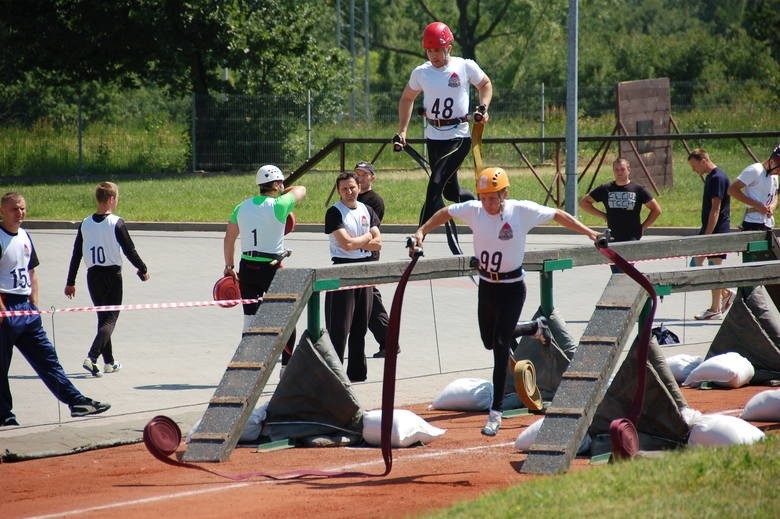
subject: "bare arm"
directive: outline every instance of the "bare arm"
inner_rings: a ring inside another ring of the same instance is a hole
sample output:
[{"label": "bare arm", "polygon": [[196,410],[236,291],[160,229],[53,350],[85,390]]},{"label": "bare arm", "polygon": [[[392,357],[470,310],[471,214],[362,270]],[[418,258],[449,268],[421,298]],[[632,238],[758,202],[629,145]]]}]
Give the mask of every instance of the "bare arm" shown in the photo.
[{"label": "bare arm", "polygon": [[660,205],[656,199],[654,199],[645,204],[648,209],[649,209],[649,213],[646,218],[642,224],[642,233],[644,234],[649,227],[653,224],[662,213]]},{"label": "bare arm", "polygon": [[39,279],[37,274],[37,270],[31,268],[28,272],[30,277],[31,289],[31,293],[29,297],[29,302],[37,306],[38,304],[38,297]]},{"label": "bare arm", "polygon": [[717,197],[713,197],[711,201],[711,209],[708,215],[707,222],[704,230],[704,234],[712,234],[716,226],[720,210],[722,200]]},{"label": "bare arm", "polygon": [[425,222],[418,229],[413,235],[417,242],[417,243],[421,248],[425,236],[451,219],[452,217],[449,213],[447,207],[445,207],[440,209]]},{"label": "bare arm", "polygon": [[489,118],[488,108],[492,100],[493,90],[492,83],[489,77],[486,74],[483,79],[476,87],[478,91],[479,95],[479,103],[486,107],[485,113],[483,115],[483,120],[480,122],[483,124],[487,122]]},{"label": "bare arm", "polygon": [[767,207],[761,202],[748,197],[744,192],[745,184],[741,180],[737,179],[729,186],[727,193],[733,198],[749,207],[751,211],[763,214],[772,214],[767,212]]},{"label": "bare arm", "polygon": [[413,89],[407,84],[403,91],[398,107],[399,121],[399,129],[398,134],[401,139],[402,144],[406,144],[406,135],[410,121],[411,120],[414,101],[421,91],[415,90]]},{"label": "bare arm", "polygon": [[372,251],[377,251],[381,250],[382,246],[382,242],[381,233],[378,227],[371,227],[369,231],[371,235],[371,239],[367,245],[362,249]]},{"label": "bare arm", "polygon": [[225,235],[223,241],[223,250],[225,265],[223,273],[224,276],[230,276],[237,280],[238,278],[235,269],[234,255],[235,251],[235,242],[239,234],[239,226],[235,223],[229,222],[226,227]]},{"label": "bare arm", "polygon": [[305,198],[307,192],[304,186],[295,185],[289,187],[284,190],[284,193],[290,193],[294,196],[296,205]]},{"label": "bare arm", "polygon": [[375,241],[373,245],[371,241],[376,239],[372,232],[375,228],[378,234],[378,229],[374,227],[369,231],[360,236],[356,237],[351,237],[344,228],[337,229],[332,233],[339,247],[346,251],[351,251],[360,249],[369,250],[381,250],[381,236],[379,236],[378,248]]},{"label": "bare arm", "polygon": [[598,238],[599,234],[598,232],[584,225],[568,213],[560,209],[556,209],[556,213],[554,220],[559,224],[568,229],[585,235],[594,241]]},{"label": "bare arm", "polygon": [[594,205],[596,202],[590,195],[586,195],[579,201],[579,207],[584,211],[592,215],[596,216],[605,220],[607,220],[607,216],[606,212],[600,210]]}]

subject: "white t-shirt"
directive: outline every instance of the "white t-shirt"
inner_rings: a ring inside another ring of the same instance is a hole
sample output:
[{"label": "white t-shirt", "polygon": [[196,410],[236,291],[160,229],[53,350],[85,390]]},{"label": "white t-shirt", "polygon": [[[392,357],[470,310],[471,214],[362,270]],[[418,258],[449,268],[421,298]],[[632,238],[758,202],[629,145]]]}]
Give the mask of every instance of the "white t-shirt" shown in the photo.
[{"label": "white t-shirt", "polygon": [[[430,119],[452,119],[469,115],[469,84],[477,85],[483,81],[485,74],[479,66],[473,60],[450,56],[446,65],[440,68],[435,68],[429,61],[417,67],[412,71],[408,84],[410,88],[416,91],[423,91],[423,103],[426,113],[426,117]],[[447,140],[466,137],[470,136],[468,123],[464,122],[459,124],[440,127],[430,125],[426,128],[425,137],[434,140]]]},{"label": "white t-shirt", "polygon": [[[448,214],[466,222],[473,231],[474,255],[479,260],[480,268],[487,271],[502,273],[511,272],[522,267],[525,251],[527,233],[534,227],[553,219],[556,214],[556,210],[531,201],[506,199],[501,214],[491,215],[486,212],[479,201],[469,201],[448,206]],[[516,278],[496,281],[505,283],[516,282]],[[480,274],[481,278],[491,282],[489,278]]]},{"label": "white t-shirt", "polygon": [[[754,163],[747,167],[738,175],[737,179],[745,184],[744,193],[747,197],[767,205],[771,204],[777,195],[778,187],[778,179],[776,175],[769,175],[761,163]],[[762,224],[770,228],[774,228],[774,216],[769,216],[753,211],[748,211],[745,215],[743,221],[748,222]]]}]

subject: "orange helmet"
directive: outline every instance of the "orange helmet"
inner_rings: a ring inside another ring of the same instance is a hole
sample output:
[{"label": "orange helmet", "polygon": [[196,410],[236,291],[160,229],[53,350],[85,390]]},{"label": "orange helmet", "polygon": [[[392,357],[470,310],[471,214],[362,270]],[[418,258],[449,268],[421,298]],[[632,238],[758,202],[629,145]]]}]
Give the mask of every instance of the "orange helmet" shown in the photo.
[{"label": "orange helmet", "polygon": [[490,193],[497,192],[509,187],[510,184],[507,173],[500,167],[490,167],[482,170],[479,175],[476,188],[479,194]]},{"label": "orange helmet", "polygon": [[441,22],[433,22],[424,29],[422,40],[424,49],[436,49],[444,47],[451,44],[454,39],[454,37],[451,31],[447,25]]}]

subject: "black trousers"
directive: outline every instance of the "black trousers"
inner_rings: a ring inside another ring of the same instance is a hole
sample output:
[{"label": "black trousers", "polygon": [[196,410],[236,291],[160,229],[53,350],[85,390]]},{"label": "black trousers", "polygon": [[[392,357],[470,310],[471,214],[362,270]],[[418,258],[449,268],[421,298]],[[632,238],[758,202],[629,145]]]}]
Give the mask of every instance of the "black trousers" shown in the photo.
[{"label": "black trousers", "polygon": [[475,199],[473,193],[460,187],[457,175],[458,170],[471,147],[471,139],[467,137],[449,140],[426,140],[431,170],[425,200],[420,217],[420,225],[428,220],[434,213],[445,205],[443,198],[453,202],[461,202]]},{"label": "black trousers", "polygon": [[368,328],[379,345],[379,350],[384,351],[389,321],[389,316],[384,306],[381,294],[377,287],[372,287],[372,307],[368,323]]},{"label": "black trousers", "polygon": [[[280,268],[280,264],[272,266],[267,262],[250,261],[242,259],[239,265],[239,287],[242,299],[252,299],[262,297],[267,291],[275,275],[276,271]],[[286,366],[292,354],[296,339],[296,333],[294,329],[282,351],[281,364]],[[245,316],[252,316],[256,314],[259,307],[260,303],[243,304],[243,312]]]},{"label": "black trousers", "polygon": [[511,283],[493,283],[480,279],[478,290],[478,319],[481,339],[485,348],[493,351],[494,363],[492,378],[494,392],[491,410],[503,411],[503,397],[508,365],[509,351],[514,342],[515,328],[520,316],[526,296],[526,286],[523,280]]},{"label": "black trousers", "polygon": [[[123,297],[123,284],[120,266],[93,266],[87,270],[87,285],[94,306],[122,305]],[[105,364],[111,364],[115,362],[111,337],[119,316],[120,311],[103,311],[97,313],[97,332],[87,356],[94,362],[102,355]]]},{"label": "black trousers", "polygon": [[372,288],[357,288],[359,289],[342,290],[327,292],[325,296],[325,311],[326,327],[332,344],[343,363],[346,348],[348,360],[346,373],[349,379],[354,382],[364,381],[367,377],[367,367],[365,353],[365,337],[368,327],[368,320],[372,310]]}]

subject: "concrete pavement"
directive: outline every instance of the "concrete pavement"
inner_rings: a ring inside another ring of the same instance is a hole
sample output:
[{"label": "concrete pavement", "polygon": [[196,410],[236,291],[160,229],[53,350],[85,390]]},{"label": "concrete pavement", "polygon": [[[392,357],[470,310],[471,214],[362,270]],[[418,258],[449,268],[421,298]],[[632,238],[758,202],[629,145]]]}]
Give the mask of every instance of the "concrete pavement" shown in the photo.
[{"label": "concrete pavement", "polygon": [[[43,316],[44,324],[57,349],[61,363],[76,386],[89,397],[113,404],[109,412],[95,417],[71,418],[67,407],[54,398],[16,349],[9,374],[15,412],[22,426],[0,428],[0,458],[17,459],[72,452],[96,447],[141,441],[144,424],[158,413],[175,418],[185,433],[202,414],[238,344],[243,319],[240,308],[213,307],[123,311],[113,336],[115,356],[123,365],[122,371],[95,379],[80,367],[95,333],[96,315],[90,312],[58,313]],[[400,339],[402,351],[398,361],[397,406],[431,401],[450,381],[464,377],[490,378],[492,355],[481,346],[476,321],[476,288],[470,277],[413,282],[407,287]],[[213,231],[167,231],[133,230],[132,235],[140,254],[149,267],[152,280],[142,284],[127,263],[124,270],[125,304],[201,301],[210,300],[212,285],[222,273],[222,233]],[[83,265],[79,273],[76,299],[66,300],[63,291],[75,231],[68,229],[38,229],[31,231],[40,259],[40,300],[42,309],[90,306]],[[575,338],[579,338],[611,273],[605,265],[579,268],[554,273],[554,302]],[[663,348],[667,356],[683,352],[704,355],[721,322],[694,322],[691,317],[709,305],[709,292],[667,295],[659,306],[655,323],[663,322],[679,335],[684,345]],[[287,237],[287,245],[294,253],[285,263],[287,268],[330,266],[327,237],[319,232],[295,232]],[[380,407],[383,360],[370,358],[378,346],[370,336],[367,342],[369,378],[353,387],[365,410]],[[540,250],[591,244],[579,234],[530,234],[527,249]],[[382,261],[407,261],[404,234],[385,233]],[[522,318],[529,318],[539,305],[539,276],[531,272],[527,277],[529,291]],[[686,258],[641,262],[639,269],[648,272],[688,268]],[[443,235],[433,234],[426,241],[426,258],[449,256]],[[278,362],[260,401],[269,399],[278,380]],[[381,285],[380,289],[389,310],[395,285]],[[471,252],[471,235],[460,236],[464,250]],[[724,264],[739,264],[742,258],[733,253]],[[306,326],[304,314],[298,324],[299,334]],[[664,238],[650,235],[647,240]]]}]

